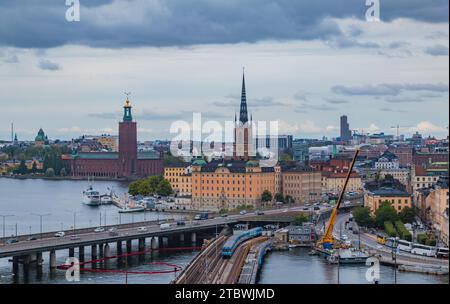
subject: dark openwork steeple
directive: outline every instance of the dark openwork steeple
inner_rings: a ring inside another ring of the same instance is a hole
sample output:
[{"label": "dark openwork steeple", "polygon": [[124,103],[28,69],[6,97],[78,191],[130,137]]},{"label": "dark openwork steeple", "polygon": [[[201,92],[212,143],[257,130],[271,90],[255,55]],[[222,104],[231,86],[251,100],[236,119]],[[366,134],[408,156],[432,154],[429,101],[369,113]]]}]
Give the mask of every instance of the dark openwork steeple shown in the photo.
[{"label": "dark openwork steeple", "polygon": [[239,120],[242,124],[246,124],[248,121],[248,115],[246,97],[245,78],[245,73],[243,73],[242,88],[241,98],[240,111],[240,115]]}]

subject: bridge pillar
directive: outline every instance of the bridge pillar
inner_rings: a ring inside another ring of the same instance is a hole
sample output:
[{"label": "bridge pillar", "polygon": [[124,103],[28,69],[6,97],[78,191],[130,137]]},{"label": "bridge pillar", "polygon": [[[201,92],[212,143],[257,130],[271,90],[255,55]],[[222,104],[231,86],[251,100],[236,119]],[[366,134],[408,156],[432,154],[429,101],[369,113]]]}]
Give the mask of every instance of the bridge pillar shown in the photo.
[{"label": "bridge pillar", "polygon": [[42,275],[43,269],[42,270],[43,261],[42,254],[41,252],[36,254],[36,262],[37,276],[39,279]]},{"label": "bridge pillar", "polygon": [[69,248],[69,257],[72,258],[75,256],[75,248]]},{"label": "bridge pillar", "polygon": [[184,244],[185,240],[185,234],[183,233],[182,232],[179,236],[179,240],[181,244]]},{"label": "bridge pillar", "polygon": [[91,260],[97,260],[97,245],[92,245],[91,248]]},{"label": "bridge pillar", "polygon": [[138,244],[139,252],[143,252],[145,249],[145,238],[141,238],[138,240]]},{"label": "bridge pillar", "polygon": [[191,242],[193,246],[196,246],[197,242],[197,239],[196,232],[192,232],[191,237]]},{"label": "bridge pillar", "polygon": [[84,246],[80,246],[79,249],[79,261],[80,263],[84,263],[85,259],[85,250]]},{"label": "bridge pillar", "polygon": [[31,259],[31,255],[26,255],[22,257],[23,269],[24,278],[24,282],[27,283],[29,279],[29,271]]},{"label": "bridge pillar", "polygon": [[151,242],[151,249],[154,250],[158,250],[159,246],[159,238],[157,237],[152,237]]},{"label": "bridge pillar", "polygon": [[126,243],[126,249],[128,254],[132,252],[132,240],[127,240]]},{"label": "bridge pillar", "polygon": [[107,258],[111,257],[111,253],[109,244],[107,242],[104,246],[104,257]]},{"label": "bridge pillar", "polygon": [[50,272],[53,272],[56,268],[57,264],[56,266],[56,254],[55,250],[51,250],[49,254],[49,262]]},{"label": "bridge pillar", "polygon": [[18,275],[19,269],[19,258],[18,256],[14,256],[12,262],[13,263],[12,267],[12,271],[15,277],[19,276]]},{"label": "bridge pillar", "polygon": [[116,254],[117,256],[121,256],[123,254],[122,245],[122,241],[117,241],[116,246]]},{"label": "bridge pillar", "polygon": [[168,245],[168,237],[159,237],[158,240],[159,247],[162,248],[166,247],[167,249]]},{"label": "bridge pillar", "polygon": [[99,258],[103,258],[104,257],[104,253],[103,248],[104,244],[100,243],[99,245],[98,243],[98,250]]}]

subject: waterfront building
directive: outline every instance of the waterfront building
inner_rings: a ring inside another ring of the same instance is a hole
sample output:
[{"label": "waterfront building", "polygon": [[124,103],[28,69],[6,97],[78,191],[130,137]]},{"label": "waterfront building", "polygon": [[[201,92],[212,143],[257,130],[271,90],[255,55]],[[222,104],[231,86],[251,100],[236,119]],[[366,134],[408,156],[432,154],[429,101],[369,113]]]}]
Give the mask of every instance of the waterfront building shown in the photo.
[{"label": "waterfront building", "polygon": [[[321,179],[322,192],[335,193],[340,193],[344,186],[346,178],[348,174],[348,170],[346,171],[339,171],[341,172],[333,171],[334,172],[326,171],[322,171],[322,181]],[[355,172],[352,172],[349,179],[346,189],[346,191],[358,192],[362,191],[362,187],[363,189],[361,178],[359,174]]]},{"label": "waterfront building", "polygon": [[137,151],[137,124],[132,117],[132,107],[128,97],[123,108],[124,112],[123,121],[119,123],[119,145],[118,152],[81,152],[74,150],[71,155],[63,155],[64,165],[72,177],[81,177],[126,178],[126,179],[143,177],[151,175],[158,175],[163,173],[162,154],[156,151],[140,152]]},{"label": "waterfront building", "polygon": [[164,167],[164,178],[170,183],[173,190],[177,196],[188,196],[192,195],[192,168],[190,163],[176,163]]},{"label": "waterfront building", "polygon": [[282,168],[282,192],[285,197],[288,195],[292,197],[295,203],[303,204],[307,202],[312,202],[316,201],[320,198],[321,192],[321,172],[310,167],[302,165],[297,165],[292,167],[286,168]]},{"label": "waterfront building", "polygon": [[381,187],[381,188],[374,190],[366,192],[365,195],[364,202],[365,206],[370,208],[372,214],[374,214],[376,210],[380,207],[381,203],[386,201],[391,203],[392,207],[399,213],[403,208],[408,207],[412,208],[412,200],[410,195],[405,191],[393,188],[385,187]]},{"label": "waterfront building", "polygon": [[281,171],[279,166],[271,167],[260,167],[258,161],[251,160],[246,162],[241,160],[214,160],[208,163],[203,160],[193,160],[192,165],[192,204],[194,209],[215,211],[236,209],[240,206],[247,205],[257,208],[261,205],[261,195],[266,189],[273,195],[280,190],[276,185],[281,183]]}]

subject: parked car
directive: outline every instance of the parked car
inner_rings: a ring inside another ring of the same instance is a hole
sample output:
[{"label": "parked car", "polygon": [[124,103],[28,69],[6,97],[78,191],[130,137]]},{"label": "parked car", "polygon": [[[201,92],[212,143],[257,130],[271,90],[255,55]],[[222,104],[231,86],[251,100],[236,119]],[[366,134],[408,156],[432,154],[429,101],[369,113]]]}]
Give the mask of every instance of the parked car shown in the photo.
[{"label": "parked car", "polygon": [[53,236],[60,238],[61,238],[65,236],[65,232],[61,231],[54,234],[56,235]]},{"label": "parked car", "polygon": [[185,222],[181,220],[179,220],[176,222],[177,226],[185,226]]},{"label": "parked car", "polygon": [[228,214],[224,213],[225,214],[221,214],[221,217],[228,217]]},{"label": "parked car", "polygon": [[29,236],[27,239],[27,241],[30,241],[37,240],[37,237],[35,236]]},{"label": "parked car", "polygon": [[258,210],[254,213],[256,213],[256,215],[264,215],[264,212],[260,210]]},{"label": "parked car", "polygon": [[105,228],[103,227],[98,227],[93,231],[99,233],[100,232],[104,232],[105,230]]},{"label": "parked car", "polygon": [[248,213],[244,210],[242,210],[241,212],[240,210],[240,215],[244,215]]}]

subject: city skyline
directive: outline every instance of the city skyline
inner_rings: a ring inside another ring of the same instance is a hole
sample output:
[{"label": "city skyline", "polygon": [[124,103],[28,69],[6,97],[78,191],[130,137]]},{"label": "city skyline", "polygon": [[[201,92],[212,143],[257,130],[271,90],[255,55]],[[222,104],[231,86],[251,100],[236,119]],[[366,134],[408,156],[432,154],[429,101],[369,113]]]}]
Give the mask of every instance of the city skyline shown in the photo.
[{"label": "city skyline", "polygon": [[[339,135],[339,117],[347,114],[351,129],[368,132],[396,133],[392,126],[411,126],[400,130],[401,134],[410,135],[418,131],[425,136],[432,135],[442,138],[448,135],[448,68],[448,2],[418,3],[399,1],[383,5],[380,14],[381,22],[366,22],[364,4],[355,1],[344,5],[342,10],[332,4],[311,9],[301,3],[289,4],[277,0],[272,11],[270,2],[260,3],[261,10],[253,12],[265,22],[255,23],[250,11],[252,3],[231,3],[226,7],[220,4],[204,3],[204,11],[194,4],[192,8],[204,23],[216,25],[207,27],[209,31],[222,26],[230,29],[225,36],[216,32],[197,36],[184,36],[179,31],[159,25],[158,21],[185,25],[187,32],[200,29],[201,25],[179,13],[184,7],[183,2],[139,1],[122,2],[104,0],[86,4],[81,0],[81,22],[68,23],[64,20],[65,6],[46,1],[34,10],[25,8],[23,3],[7,2],[0,4],[0,15],[14,36],[0,31],[0,99],[3,106],[0,139],[10,140],[10,125],[13,121],[20,140],[32,140],[41,127],[50,138],[69,139],[85,134],[117,133],[116,125],[121,115],[116,106],[124,100],[122,92],[132,91],[131,99],[136,108],[135,119],[140,123],[139,140],[170,139],[169,128],[172,122],[181,119],[192,122],[192,112],[202,112],[204,118],[220,121],[232,120],[235,112],[239,112],[240,74],[242,67],[246,67],[248,103],[256,120],[278,120],[280,133],[303,138],[334,137]],[[32,40],[19,29],[34,29],[37,34]],[[267,27],[271,20],[289,20],[272,29]],[[236,15],[230,20],[210,19],[221,14]],[[52,36],[43,29],[52,26],[60,29]],[[122,14],[136,17],[134,23],[125,20]],[[21,12],[21,18],[7,13],[8,11]],[[100,41],[93,39],[93,33],[104,38]],[[133,30],[137,25],[148,30]]]}]

